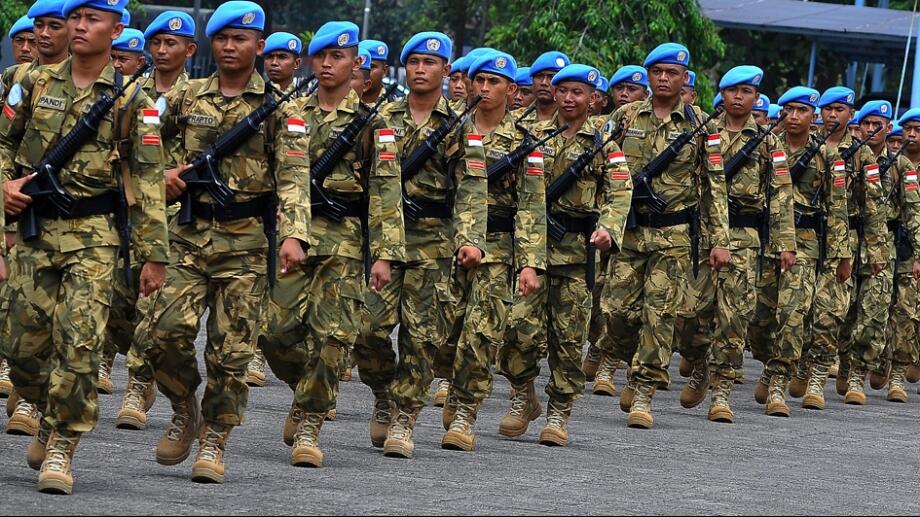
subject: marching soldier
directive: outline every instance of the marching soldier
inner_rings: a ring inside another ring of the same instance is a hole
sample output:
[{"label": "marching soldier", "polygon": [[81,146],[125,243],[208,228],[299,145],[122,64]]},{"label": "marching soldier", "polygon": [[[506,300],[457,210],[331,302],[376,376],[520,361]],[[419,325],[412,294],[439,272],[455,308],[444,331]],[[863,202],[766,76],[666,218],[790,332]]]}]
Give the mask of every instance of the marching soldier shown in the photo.
[{"label": "marching soldier", "polygon": [[522,125],[530,129],[538,122],[545,122],[553,119],[557,111],[556,99],[552,82],[553,77],[563,68],[571,64],[569,57],[559,51],[549,51],[540,55],[533,63],[530,68],[530,73],[533,85],[536,109],[521,120]]},{"label": "marching soldier", "polygon": [[34,20],[27,15],[20,18],[13,24],[8,33],[8,38],[10,39],[15,63],[16,65],[32,62],[36,57],[36,39],[34,33]]},{"label": "marching soldier", "polygon": [[[362,97],[362,102],[369,105],[375,104],[379,98],[385,94],[383,79],[388,76],[389,70],[388,65],[389,49],[387,44],[381,41],[375,40],[364,40],[359,43],[359,49],[362,51],[367,51],[370,56],[370,86]],[[394,99],[390,98],[386,101],[391,101]]]},{"label": "marching soldier", "polygon": [[[302,43],[299,37],[287,32],[277,32],[270,35],[266,40],[265,48],[263,52],[266,74],[271,82],[282,92],[288,92],[295,84],[295,74],[300,69],[302,62],[300,56],[302,52]],[[264,374],[264,362],[263,364],[263,376]]]},{"label": "marching soldier", "polygon": [[535,102],[535,98],[533,90],[533,80],[530,75],[530,67],[518,67],[515,79],[515,83],[517,87],[513,97],[513,101],[511,104],[511,111],[515,111],[528,108]]},{"label": "marching soldier", "polygon": [[469,80],[466,75],[470,64],[469,59],[465,56],[456,59],[450,66],[449,85],[448,84],[449,99],[451,103],[467,99],[468,95],[471,90],[471,85]]},{"label": "marching soldier", "polygon": [[764,94],[760,94],[759,99],[754,103],[753,114],[755,118],[755,122],[761,127],[768,127],[772,121],[769,118],[769,113],[770,101],[769,97]]}]

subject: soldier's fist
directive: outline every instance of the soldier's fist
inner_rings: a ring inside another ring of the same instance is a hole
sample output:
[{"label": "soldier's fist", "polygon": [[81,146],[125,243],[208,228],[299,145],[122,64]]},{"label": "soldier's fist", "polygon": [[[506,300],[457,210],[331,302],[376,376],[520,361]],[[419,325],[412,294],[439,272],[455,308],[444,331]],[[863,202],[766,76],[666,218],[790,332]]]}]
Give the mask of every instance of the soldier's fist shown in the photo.
[{"label": "soldier's fist", "polygon": [[611,248],[612,244],[612,240],[610,234],[606,230],[602,228],[598,228],[591,236],[591,241],[599,251],[606,252]]},{"label": "soldier's fist", "polygon": [[920,279],[920,262],[914,262],[912,267],[912,271],[915,278],[916,279]]},{"label": "soldier's fist", "polygon": [[783,272],[787,272],[795,265],[796,261],[796,253],[794,252],[785,251],[780,254],[781,270]]},{"label": "soldier's fist", "polygon": [[713,248],[710,253],[710,267],[715,270],[720,270],[730,264],[731,260],[731,255],[729,250],[722,248]]},{"label": "soldier's fist", "polygon": [[466,269],[471,269],[477,267],[480,263],[482,259],[482,251],[478,248],[474,246],[465,246],[459,249],[457,256],[457,263]]},{"label": "soldier's fist", "polygon": [[139,291],[140,297],[144,298],[152,294],[163,287],[165,283],[166,269],[166,264],[149,262],[144,264],[141,271]]},{"label": "soldier's fist", "polygon": [[31,197],[22,193],[21,189],[37,175],[34,173],[24,177],[10,181],[3,181],[4,209],[5,213],[11,215],[19,215],[32,201]]},{"label": "soldier's fist", "polygon": [[389,261],[385,260],[378,260],[372,266],[370,278],[370,287],[373,291],[378,292],[384,288],[391,281],[391,266]]},{"label": "soldier's fist", "polygon": [[851,277],[852,273],[852,266],[851,259],[842,259],[838,265],[836,272],[836,278],[838,283],[844,283]]},{"label": "soldier's fist", "polygon": [[189,169],[191,165],[187,164],[177,168],[165,170],[165,181],[167,197],[168,200],[174,200],[184,193],[186,189],[186,183],[180,178],[180,174]]},{"label": "soldier's fist", "polygon": [[298,239],[290,238],[285,240],[282,244],[279,254],[281,270],[282,275],[294,270],[307,259],[303,247]]},{"label": "soldier's fist", "polygon": [[519,284],[518,293],[522,296],[528,296],[540,288],[540,281],[534,268],[528,267],[524,267],[519,276]]}]

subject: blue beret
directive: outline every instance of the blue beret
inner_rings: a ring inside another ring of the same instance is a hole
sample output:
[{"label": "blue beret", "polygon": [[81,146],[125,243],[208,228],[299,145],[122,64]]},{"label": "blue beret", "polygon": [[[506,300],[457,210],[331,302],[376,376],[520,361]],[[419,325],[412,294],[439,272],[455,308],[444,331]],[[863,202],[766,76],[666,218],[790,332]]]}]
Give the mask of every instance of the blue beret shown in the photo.
[{"label": "blue beret", "polygon": [[293,34],[286,32],[277,32],[270,35],[266,40],[263,55],[267,55],[272,52],[279,51],[284,51],[299,56],[302,51],[302,43],[299,37]]},{"label": "blue beret", "polygon": [[688,71],[688,79],[684,86],[688,87],[692,89],[695,89],[696,74],[694,71]]},{"label": "blue beret", "polygon": [[359,49],[366,49],[370,54],[372,60],[387,61],[389,54],[389,49],[387,44],[378,40],[364,40],[359,43]]},{"label": "blue beret", "polygon": [[721,79],[719,85],[719,90],[740,85],[747,85],[759,87],[763,76],[763,70],[758,67],[749,65],[741,65],[730,69]]},{"label": "blue beret", "polygon": [[598,79],[598,84],[597,89],[605,93],[607,93],[609,89],[609,82],[607,78],[603,76],[603,73]]},{"label": "blue beret", "polygon": [[181,11],[164,11],[151,22],[144,32],[145,39],[149,39],[158,34],[162,33],[191,38],[195,38],[195,32],[196,28],[195,23],[190,15]]},{"label": "blue beret", "polygon": [[899,126],[903,127],[907,122],[920,122],[920,108],[913,108],[904,113],[901,117],[897,122]]},{"label": "blue beret", "polygon": [[467,74],[470,64],[469,60],[465,55],[456,59],[451,65],[451,74],[460,73]]},{"label": "blue beret", "polygon": [[32,32],[34,29],[33,25],[35,21],[27,16],[23,16],[16,21],[12,26],[8,34],[8,38],[12,39],[18,34],[22,32]]},{"label": "blue beret", "polygon": [[760,94],[759,99],[755,103],[752,110],[765,112],[769,113],[769,109],[771,105],[769,97],[763,94]]},{"label": "blue beret", "polygon": [[690,55],[689,51],[685,46],[675,43],[666,43],[658,46],[647,56],[644,63],[644,67],[648,68],[652,65],[659,63],[680,65],[685,67],[689,67],[690,61]]},{"label": "blue beret", "polygon": [[85,7],[97,10],[112,12],[121,16],[128,3],[128,0],[65,0],[62,10],[63,17],[67,17],[78,8]]},{"label": "blue beret", "polygon": [[807,105],[813,108],[817,108],[820,95],[817,90],[803,86],[795,86],[784,93],[778,100],[778,105],[782,107],[789,103],[793,102]]},{"label": "blue beret", "polygon": [[367,49],[361,49],[359,46],[358,51],[358,58],[360,59],[360,63],[359,68],[363,70],[371,70],[372,66],[372,60],[370,51]]},{"label": "blue beret", "polygon": [[859,124],[860,112],[858,109],[854,114],[854,115],[849,121],[847,125],[852,127],[853,126],[858,126]]},{"label": "blue beret", "polygon": [[131,28],[126,28],[122,33],[113,43],[112,46],[113,50],[128,52],[144,53],[145,41],[144,34],[139,30]]},{"label": "blue beret", "polygon": [[37,0],[30,8],[27,14],[30,18],[49,17],[64,18],[63,10],[65,2],[65,0]]},{"label": "blue beret", "polygon": [[571,64],[560,70],[553,78],[551,84],[555,86],[563,82],[574,81],[584,83],[596,88],[598,84],[600,73],[596,68],[582,64]]},{"label": "blue beret", "polygon": [[849,88],[840,86],[836,86],[828,89],[822,94],[818,103],[818,107],[823,108],[831,104],[838,103],[842,103],[852,107],[855,102],[855,92]]},{"label": "blue beret", "polygon": [[132,18],[131,14],[126,8],[122,13],[121,19],[121,23],[126,27],[130,25]]},{"label": "blue beret", "polygon": [[647,87],[648,83],[647,70],[643,67],[635,65],[628,65],[622,67],[616,71],[609,81],[610,88],[623,82],[627,82]]},{"label": "blue beret", "polygon": [[515,79],[515,83],[520,86],[533,86],[533,81],[530,75],[530,67],[518,67],[517,72]]},{"label": "blue beret", "polygon": [[[400,60],[402,64],[405,64],[409,56],[415,53],[440,57],[449,62],[451,58],[453,50],[453,42],[445,33],[428,31],[419,33],[412,36],[405,44],[400,54]],[[465,74],[471,63],[469,59],[467,59],[461,63],[459,62],[465,58],[458,58],[451,69],[451,74],[461,70]]]},{"label": "blue beret", "polygon": [[220,5],[212,14],[206,26],[206,37],[211,38],[225,28],[249,29],[259,31],[264,31],[265,14],[262,8],[256,3],[245,0],[231,0]]},{"label": "blue beret", "polygon": [[890,102],[882,100],[875,100],[867,102],[859,111],[858,114],[855,118],[857,123],[861,123],[863,119],[869,116],[878,116],[890,120],[893,118],[893,110]]},{"label": "blue beret", "polygon": [[713,101],[713,110],[717,109],[716,108],[724,103],[724,101],[721,93],[717,93],[714,98]]},{"label": "blue beret", "polygon": [[330,21],[321,26],[316,32],[308,47],[308,55],[312,56],[321,51],[327,48],[349,48],[358,46],[359,42],[359,29],[357,25],[351,22],[345,21]]},{"label": "blue beret", "polygon": [[542,54],[535,60],[531,66],[531,77],[546,71],[558,71],[570,65],[571,62],[568,56],[561,52],[555,51],[550,51]]},{"label": "blue beret", "polygon": [[490,47],[480,47],[474,49],[469,52],[466,56],[470,61],[470,67],[474,63],[480,58],[495,52],[498,52],[498,50]]},{"label": "blue beret", "polygon": [[891,130],[886,137],[886,139],[891,137],[898,136],[903,136],[903,128],[899,125],[901,124],[894,122]]},{"label": "blue beret", "polygon": [[768,112],[768,118],[772,120],[778,119],[782,110],[781,106],[777,104],[770,104]]},{"label": "blue beret", "polygon": [[515,59],[507,53],[496,51],[477,59],[469,68],[468,75],[472,78],[478,73],[489,73],[501,76],[513,82],[517,74],[517,65]]}]

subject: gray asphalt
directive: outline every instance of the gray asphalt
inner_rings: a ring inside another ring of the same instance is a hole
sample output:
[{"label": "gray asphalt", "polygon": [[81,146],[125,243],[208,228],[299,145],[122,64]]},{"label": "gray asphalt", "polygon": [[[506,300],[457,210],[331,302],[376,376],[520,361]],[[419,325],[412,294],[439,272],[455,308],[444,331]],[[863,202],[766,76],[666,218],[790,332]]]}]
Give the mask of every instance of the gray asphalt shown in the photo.
[{"label": "gray asphalt", "polygon": [[[615,399],[588,396],[577,404],[570,426],[571,445],[564,449],[550,449],[536,444],[542,420],[519,440],[500,438],[496,426],[508,404],[509,384],[499,378],[493,398],[484,405],[479,419],[477,451],[470,454],[440,450],[440,414],[435,407],[423,411],[416,434],[416,457],[410,461],[389,459],[370,446],[367,429],[372,402],[369,390],[356,380],[342,385],[337,422],[326,424],[321,437],[327,465],[318,471],[289,467],[289,451],[279,437],[291,397],[289,389],[273,377],[266,388],[252,390],[246,424],[231,435],[227,457],[227,483],[221,486],[193,484],[189,479],[192,459],[177,467],[163,467],[154,462],[154,448],[170,416],[168,402],[161,397],[150,413],[150,428],[142,433],[114,429],[114,420],[126,380],[123,360],[116,362],[117,394],[101,397],[101,419],[95,432],[84,437],[77,452],[75,494],[69,497],[38,494],[35,490],[36,474],[25,465],[24,456],[28,438],[0,435],[0,511],[4,514],[521,514],[920,514],[920,398],[913,387],[908,405],[886,403],[883,392],[871,392],[867,407],[846,407],[828,386],[828,410],[810,413],[795,406],[791,419],[765,417],[751,395],[760,366],[752,361],[746,366],[747,384],[737,387],[733,400],[738,419],[734,426],[708,423],[705,404],[693,411],[680,408],[678,398],[683,383],[672,366],[673,389],[658,393],[654,401],[655,430],[628,430]],[[542,389],[547,379],[545,369],[537,385]]]}]

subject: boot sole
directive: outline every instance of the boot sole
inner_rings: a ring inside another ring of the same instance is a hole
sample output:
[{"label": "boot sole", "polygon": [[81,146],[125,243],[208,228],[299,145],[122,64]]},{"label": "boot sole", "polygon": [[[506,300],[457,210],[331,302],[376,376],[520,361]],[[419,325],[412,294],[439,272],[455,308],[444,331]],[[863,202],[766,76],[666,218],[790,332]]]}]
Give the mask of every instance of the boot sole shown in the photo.
[{"label": "boot sole", "polygon": [[861,406],[866,404],[866,397],[853,397],[848,394],[845,397],[844,403],[848,405],[854,405]]},{"label": "boot sole", "polygon": [[874,390],[881,390],[887,385],[889,380],[888,377],[883,378],[879,377],[874,379],[871,375],[870,378],[870,383],[869,381],[870,387]]},{"label": "boot sole", "polygon": [[292,453],[291,465],[296,467],[307,468],[322,468],[324,458],[321,452],[311,452],[306,452]]},{"label": "boot sole", "polygon": [[156,458],[156,462],[161,465],[168,466],[172,466],[177,465],[182,463],[189,457],[191,450],[191,444],[188,449],[180,456],[171,458],[162,456],[157,452]]},{"label": "boot sole", "polygon": [[617,389],[613,385],[606,383],[602,384],[597,384],[594,386],[592,391],[594,395],[600,396],[613,397],[617,395]]},{"label": "boot sole", "polygon": [[654,421],[652,417],[643,414],[641,415],[634,415],[631,413],[627,420],[627,425],[629,428],[640,429],[652,429]]},{"label": "boot sole", "polygon": [[463,435],[462,434],[448,431],[443,437],[442,440],[441,448],[445,450],[449,450],[465,452],[472,452],[475,447],[475,436],[470,439]]},{"label": "boot sole", "polygon": [[913,365],[908,368],[906,374],[906,378],[909,383],[915,383],[920,382],[920,366]]},{"label": "boot sole", "polygon": [[445,404],[447,399],[447,395],[442,396],[440,395],[435,395],[433,405],[436,407],[443,408]]},{"label": "boot sole", "polygon": [[193,465],[191,480],[196,483],[211,484],[223,484],[225,480],[225,476],[207,467],[194,467]]},{"label": "boot sole", "polygon": [[125,414],[119,414],[116,419],[116,428],[120,429],[142,431],[146,429],[146,413],[143,419],[133,414],[127,413]]},{"label": "boot sole", "polygon": [[544,430],[541,434],[539,440],[539,444],[544,446],[553,447],[566,447],[568,443],[567,439],[553,432],[549,432]]},{"label": "boot sole", "polygon": [[104,386],[101,385],[97,386],[97,392],[98,394],[107,395],[112,395],[114,392],[114,385],[112,386]]},{"label": "boot sole", "polygon": [[[836,393],[840,396],[845,396],[847,392],[847,387],[845,381],[842,385],[837,383],[835,383],[835,389]],[[838,379],[840,379],[839,376]]]},{"label": "boot sole", "polygon": [[266,383],[265,379],[260,379],[249,377],[247,375],[246,382],[247,386],[252,387],[265,387]]},{"label": "boot sole", "polygon": [[38,425],[33,425],[15,420],[9,420],[5,434],[19,436],[34,436],[38,431]]},{"label": "boot sole", "polygon": [[719,412],[715,413],[708,414],[708,420],[712,422],[719,423],[734,423],[734,416],[730,414],[723,412]]},{"label": "boot sole", "polygon": [[820,411],[825,409],[826,405],[826,401],[818,398],[813,398],[806,396],[803,400],[802,405],[803,409],[816,410]]},{"label": "boot sole", "polygon": [[908,400],[908,396],[907,398],[906,394],[900,395],[901,394],[893,396],[892,395],[888,395],[887,399],[889,402],[898,403],[906,403]]},{"label": "boot sole", "polygon": [[[768,391],[768,386],[758,382],[758,387],[759,388],[755,388],[754,395],[755,401],[759,404],[766,404],[767,399],[769,394]],[[758,390],[762,387],[763,391],[762,393]]]},{"label": "boot sole", "polygon": [[384,443],[384,457],[407,459],[411,459],[414,451],[411,449],[401,444],[390,444]]},{"label": "boot sole", "polygon": [[37,490],[42,493],[62,495],[71,495],[73,488],[72,484],[69,484],[64,481],[56,479],[49,480],[39,480],[37,486]]},{"label": "boot sole", "polygon": [[8,398],[10,394],[12,391],[12,384],[8,383],[4,383],[0,384],[0,398]]},{"label": "boot sole", "polygon": [[768,409],[765,414],[772,417],[788,418],[790,415],[790,410],[787,408],[779,408],[775,409]]}]

